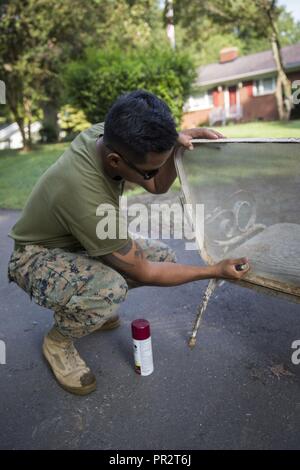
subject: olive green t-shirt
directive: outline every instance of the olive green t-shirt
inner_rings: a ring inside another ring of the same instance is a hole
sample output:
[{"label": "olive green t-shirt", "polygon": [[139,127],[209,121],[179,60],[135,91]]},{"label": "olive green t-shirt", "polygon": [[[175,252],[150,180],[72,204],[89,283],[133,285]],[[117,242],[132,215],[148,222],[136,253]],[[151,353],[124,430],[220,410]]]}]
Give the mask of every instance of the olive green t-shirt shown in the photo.
[{"label": "olive green t-shirt", "polygon": [[[99,155],[96,149],[96,142],[99,135],[103,135],[104,123],[98,123],[78,135],[72,142],[67,150],[43,174],[34,187],[19,219],[8,235],[21,245],[32,244],[38,244],[50,248],[85,249],[90,256],[104,255],[117,250],[126,244],[128,239],[127,227],[119,232],[119,219],[124,223],[124,218],[119,207],[119,198],[123,191],[124,181],[115,180],[104,173]],[[99,222],[101,221],[104,233],[108,231],[105,227],[105,219],[109,214],[115,216],[117,226],[115,232],[111,234],[105,239],[105,234],[99,236]]]}]

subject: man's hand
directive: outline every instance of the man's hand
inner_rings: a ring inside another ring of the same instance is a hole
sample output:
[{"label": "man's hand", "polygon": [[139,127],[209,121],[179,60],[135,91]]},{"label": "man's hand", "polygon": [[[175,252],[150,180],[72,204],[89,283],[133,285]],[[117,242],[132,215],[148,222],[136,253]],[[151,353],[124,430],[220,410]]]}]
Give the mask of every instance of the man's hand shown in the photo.
[{"label": "man's hand", "polygon": [[192,139],[208,139],[215,140],[221,138],[225,138],[225,136],[219,132],[215,130],[206,128],[194,128],[192,129],[188,129],[180,132],[177,141],[178,144],[182,145],[188,149],[191,150],[194,148],[192,143]]},{"label": "man's hand", "polygon": [[[214,267],[216,271],[216,278],[225,279],[238,280],[243,277],[245,273],[249,271],[250,267],[248,263],[248,258],[244,257],[237,259],[227,259],[223,260],[215,265]],[[242,270],[237,270],[235,267],[239,265],[245,265],[245,268]]]}]

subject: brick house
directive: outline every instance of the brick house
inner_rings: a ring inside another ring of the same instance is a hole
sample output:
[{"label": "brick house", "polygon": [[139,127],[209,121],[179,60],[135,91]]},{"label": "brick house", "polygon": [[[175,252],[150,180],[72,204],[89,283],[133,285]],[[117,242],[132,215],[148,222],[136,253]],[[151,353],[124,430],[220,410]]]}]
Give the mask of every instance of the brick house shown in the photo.
[{"label": "brick house", "polygon": [[[220,51],[220,63],[209,64],[198,68],[198,76],[193,88],[193,95],[185,102],[182,128],[193,127],[207,123],[211,125],[218,123],[224,123],[230,120],[245,122],[260,120],[274,120],[278,119],[275,91],[276,85],[276,66],[271,50],[260,52],[246,56],[238,57],[238,48],[225,48]],[[300,80],[300,43],[282,48],[283,63],[287,74],[291,81]],[[300,114],[297,108],[296,115]]]}]

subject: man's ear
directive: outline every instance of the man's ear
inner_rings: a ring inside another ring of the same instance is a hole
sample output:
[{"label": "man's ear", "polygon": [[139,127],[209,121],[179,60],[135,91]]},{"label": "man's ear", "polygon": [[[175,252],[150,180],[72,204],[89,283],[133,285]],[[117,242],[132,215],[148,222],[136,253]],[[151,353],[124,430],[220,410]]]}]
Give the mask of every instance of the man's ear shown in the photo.
[{"label": "man's ear", "polygon": [[118,168],[120,163],[120,158],[117,154],[113,153],[111,153],[106,157],[110,165],[114,168]]}]

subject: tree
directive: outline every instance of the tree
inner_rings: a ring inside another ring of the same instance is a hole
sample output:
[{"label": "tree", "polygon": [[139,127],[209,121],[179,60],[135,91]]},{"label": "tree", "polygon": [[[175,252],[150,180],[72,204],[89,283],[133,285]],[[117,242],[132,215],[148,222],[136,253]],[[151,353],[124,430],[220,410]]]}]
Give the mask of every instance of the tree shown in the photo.
[{"label": "tree", "polygon": [[163,30],[162,17],[158,0],[105,0],[101,2],[101,8],[105,13],[104,17],[97,23],[96,30],[96,34],[90,34],[94,38],[90,42],[90,46],[104,48],[108,50],[112,48],[118,48],[126,52],[133,49],[148,47],[161,41],[165,41],[165,31]]},{"label": "tree", "polygon": [[289,120],[293,105],[292,100],[292,92],[291,83],[286,74],[284,68],[281,50],[281,44],[277,21],[281,11],[277,6],[277,0],[256,0],[257,7],[263,12],[266,18],[266,22],[268,29],[268,34],[271,41],[273,54],[277,70],[277,74],[276,97],[279,116],[280,120]]},{"label": "tree", "polygon": [[[276,94],[278,113],[280,119],[289,119],[292,106],[291,91],[291,85],[286,74],[284,69],[281,51],[281,42],[284,37],[285,45],[287,37],[281,29],[288,23],[281,21],[282,15],[286,13],[284,8],[278,6],[277,0],[254,0],[250,3],[243,0],[228,0],[225,2],[222,0],[177,0],[175,3],[175,20],[188,28],[188,26],[193,18],[199,18],[198,22],[197,31],[201,30],[205,21],[209,22],[211,29],[215,25],[219,27],[222,33],[231,33],[244,42],[249,42],[257,45],[260,41],[264,48],[271,45],[277,70],[277,89]],[[294,30],[297,31],[296,25]]]},{"label": "tree", "polygon": [[55,139],[58,133],[57,120],[57,112],[60,105],[65,101],[63,95],[64,91],[62,70],[69,61],[82,57],[83,51],[89,46],[104,50],[118,47],[125,51],[146,47],[163,42],[164,34],[158,0],[90,0],[86,2],[79,0],[0,0],[0,78],[5,81],[7,88],[7,103],[12,116],[19,126],[25,147],[31,145],[30,124],[33,119],[44,119],[44,134]]},{"label": "tree", "polygon": [[75,56],[80,56],[81,52],[88,41],[89,28],[96,28],[97,21],[101,16],[103,9],[99,8],[101,1],[97,0],[91,0],[84,2],[77,0],[6,0],[0,2],[0,78],[5,81],[7,93],[7,103],[14,120],[18,123],[25,147],[31,147],[30,125],[33,119],[41,118],[41,107],[45,109],[45,114],[54,114],[54,122],[56,122],[56,111],[61,98],[62,85],[60,81],[59,72],[66,61]]}]

